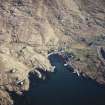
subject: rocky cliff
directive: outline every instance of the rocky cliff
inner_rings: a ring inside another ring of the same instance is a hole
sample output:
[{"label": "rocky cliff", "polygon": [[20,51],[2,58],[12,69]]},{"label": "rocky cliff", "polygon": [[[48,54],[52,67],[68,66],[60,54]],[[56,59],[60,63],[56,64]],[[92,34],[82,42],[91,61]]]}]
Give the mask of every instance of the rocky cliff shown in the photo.
[{"label": "rocky cliff", "polygon": [[[105,49],[104,51],[105,45],[105,0],[0,0],[0,83],[1,93],[6,94],[4,95],[0,94],[0,104],[3,105],[10,105],[11,101],[5,90],[12,91],[20,92],[22,90],[28,90],[29,86],[28,74],[31,72],[36,72],[38,68],[42,69],[46,71],[51,71],[51,65],[49,61],[47,56],[48,52],[59,49],[63,49],[67,52],[73,55],[73,59],[70,62],[73,67],[77,69],[85,75],[87,75],[93,79],[101,83],[105,83],[105,57],[102,55],[105,55]],[[19,84],[23,84],[20,88]]]}]

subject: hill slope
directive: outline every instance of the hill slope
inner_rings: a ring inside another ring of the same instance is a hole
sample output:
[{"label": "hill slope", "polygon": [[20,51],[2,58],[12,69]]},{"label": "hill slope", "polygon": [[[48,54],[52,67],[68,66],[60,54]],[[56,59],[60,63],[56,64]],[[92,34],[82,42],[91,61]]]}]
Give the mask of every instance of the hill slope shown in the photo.
[{"label": "hill slope", "polygon": [[[12,91],[20,91],[20,88],[14,83],[18,80],[23,80],[26,82],[22,88],[24,90],[28,90],[29,86],[28,74],[32,71],[37,71],[37,68],[40,68],[44,70],[51,71],[51,65],[47,57],[48,52],[57,49],[63,49],[67,52],[74,55],[74,57],[71,61],[73,67],[76,68],[85,75],[87,75],[93,79],[101,83],[105,83],[105,57],[104,59],[105,52],[104,48],[105,44],[105,0],[0,0],[0,85],[4,85],[2,87],[3,91],[7,90]],[[11,70],[15,70],[15,72],[11,74]],[[0,104],[4,104],[0,100]],[[10,86],[12,82],[14,85]],[[5,79],[1,77],[5,77]]]}]

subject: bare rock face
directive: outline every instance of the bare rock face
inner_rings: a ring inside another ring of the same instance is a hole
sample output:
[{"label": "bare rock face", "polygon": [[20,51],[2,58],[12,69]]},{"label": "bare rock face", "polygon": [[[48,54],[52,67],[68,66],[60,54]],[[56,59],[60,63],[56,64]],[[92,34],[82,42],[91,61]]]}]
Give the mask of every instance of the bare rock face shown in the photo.
[{"label": "bare rock face", "polygon": [[0,89],[0,105],[12,105],[13,104],[13,100],[12,102],[11,99],[9,95],[9,94],[4,91],[1,91]]},{"label": "bare rock face", "polygon": [[[0,0],[0,85],[2,85],[2,88],[11,91],[15,91],[28,90],[29,86],[28,73],[38,68],[45,70],[50,71],[51,65],[49,61],[47,56],[48,52],[56,49],[63,48],[67,52],[74,55],[74,57],[71,61],[73,67],[77,68],[81,72],[82,72],[101,83],[105,83],[105,62],[100,55],[100,48],[105,46],[105,0]],[[20,89],[17,84],[21,83],[23,84]],[[3,100],[4,104],[3,105],[8,105]]]}]

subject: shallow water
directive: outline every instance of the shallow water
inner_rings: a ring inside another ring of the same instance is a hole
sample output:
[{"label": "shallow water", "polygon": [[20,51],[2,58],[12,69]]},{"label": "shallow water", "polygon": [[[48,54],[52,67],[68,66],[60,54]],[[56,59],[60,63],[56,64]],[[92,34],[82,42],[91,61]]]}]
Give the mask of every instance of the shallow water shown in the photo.
[{"label": "shallow water", "polygon": [[54,73],[48,75],[48,79],[44,81],[34,79],[34,75],[30,75],[30,89],[28,93],[27,92],[27,96],[30,102],[27,104],[32,105],[105,105],[105,88],[102,86],[98,84],[94,81],[88,78],[79,77],[75,74],[74,74],[68,69],[63,66],[63,62],[58,55],[52,55],[49,59],[51,60],[52,64],[56,66],[56,69]]}]

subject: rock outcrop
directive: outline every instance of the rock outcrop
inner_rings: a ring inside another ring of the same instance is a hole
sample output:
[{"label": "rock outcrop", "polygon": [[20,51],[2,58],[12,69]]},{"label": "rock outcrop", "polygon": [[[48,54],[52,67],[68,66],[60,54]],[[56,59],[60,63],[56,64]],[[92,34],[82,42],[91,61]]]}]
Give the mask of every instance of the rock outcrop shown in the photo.
[{"label": "rock outcrop", "polygon": [[13,103],[13,102],[10,97],[8,93],[4,91],[1,91],[0,89],[0,105],[12,105]]}]

